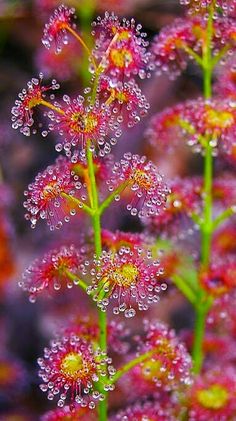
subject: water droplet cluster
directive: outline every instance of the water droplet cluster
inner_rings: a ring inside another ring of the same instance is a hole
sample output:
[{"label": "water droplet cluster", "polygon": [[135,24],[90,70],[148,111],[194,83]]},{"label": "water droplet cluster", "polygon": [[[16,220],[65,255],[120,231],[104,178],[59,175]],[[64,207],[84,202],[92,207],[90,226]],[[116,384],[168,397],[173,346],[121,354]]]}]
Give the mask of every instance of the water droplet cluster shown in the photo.
[{"label": "water droplet cluster", "polygon": [[[52,80],[51,85],[49,86],[42,86],[43,75],[41,73],[38,78],[32,78],[27,84],[27,88],[24,88],[21,93],[18,94],[18,98],[15,102],[15,105],[12,109],[12,125],[13,129],[20,129],[20,132],[26,136],[30,136],[32,128],[34,121],[33,116],[35,107],[40,105],[45,96],[45,92],[49,90],[54,90],[59,89],[59,85],[56,80]],[[35,133],[35,130],[32,132]]]},{"label": "water droplet cluster", "polygon": [[[59,142],[57,142],[56,149],[59,153],[64,149],[67,154],[71,155],[71,148],[75,147],[79,147],[80,150],[84,150],[89,141],[93,151],[97,148],[103,148],[107,153],[110,152],[110,144],[115,144],[118,138],[121,134],[115,113],[111,112],[110,107],[96,101],[95,105],[85,105],[85,98],[79,95],[76,99],[72,99],[67,95],[63,95],[63,104],[54,103],[62,110],[62,113],[57,113],[56,111],[50,110],[47,114],[51,122],[49,125],[49,130],[59,134],[61,138]],[[110,136],[109,143],[106,140],[106,136]],[[110,135],[114,131],[114,136]]]}]

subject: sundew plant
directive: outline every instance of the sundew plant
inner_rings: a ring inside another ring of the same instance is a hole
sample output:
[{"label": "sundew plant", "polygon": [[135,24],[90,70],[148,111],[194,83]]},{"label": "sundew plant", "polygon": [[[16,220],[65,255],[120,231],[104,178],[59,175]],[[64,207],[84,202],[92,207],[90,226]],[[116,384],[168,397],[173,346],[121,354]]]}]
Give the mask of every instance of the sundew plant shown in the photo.
[{"label": "sundew plant", "polygon": [[[236,130],[236,2],[228,0],[182,0],[183,14],[149,41],[141,25],[131,18],[121,18],[110,12],[98,17],[91,25],[91,34],[85,33],[76,22],[76,10],[69,4],[59,5],[46,23],[42,35],[45,53],[58,60],[57,75],[62,71],[68,80],[67,63],[76,61],[77,48],[88,69],[81,68],[85,87],[69,96],[54,78],[50,80],[41,73],[30,80],[18,96],[12,109],[12,127],[28,137],[39,131],[47,143],[54,139],[58,156],[54,162],[38,174],[25,191],[25,217],[36,232],[44,221],[53,237],[61,229],[63,241],[30,263],[18,284],[27,293],[31,302],[67,295],[73,300],[74,291],[80,291],[77,307],[73,304],[74,316],[57,329],[50,343],[38,358],[40,387],[52,404],[51,410],[41,415],[41,421],[75,420],[124,421],[236,421],[235,315],[236,297],[235,229],[236,187],[234,176],[236,156],[235,134]],[[193,97],[155,114],[148,120],[149,104],[142,90],[143,80],[152,78],[158,84],[158,77],[164,73],[172,79],[177,78],[190,64],[202,75],[202,97]],[[184,144],[201,164],[201,174],[169,179],[162,175],[158,165],[158,154],[168,160]],[[177,333],[158,317],[159,301],[165,300],[167,307],[180,292],[187,302],[195,321],[193,326]],[[145,117],[146,124],[145,139],[148,157],[131,153],[127,142],[122,159],[116,159],[117,144]],[[104,229],[104,221],[118,206],[120,213],[130,213],[135,224],[128,232]],[[148,158],[156,155],[155,164]],[[136,226],[143,227],[137,232],[133,232]]]}]

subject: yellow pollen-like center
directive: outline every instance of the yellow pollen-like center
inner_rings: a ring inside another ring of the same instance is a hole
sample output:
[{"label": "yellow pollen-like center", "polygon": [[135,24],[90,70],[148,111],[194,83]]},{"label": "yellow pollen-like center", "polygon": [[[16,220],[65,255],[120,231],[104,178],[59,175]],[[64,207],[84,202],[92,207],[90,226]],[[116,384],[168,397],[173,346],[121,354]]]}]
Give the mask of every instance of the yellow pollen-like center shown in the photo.
[{"label": "yellow pollen-like center", "polygon": [[115,48],[112,48],[110,53],[110,57],[113,63],[116,67],[123,68],[128,67],[133,61],[133,56],[129,49],[123,48],[119,49]]},{"label": "yellow pollen-like center", "polygon": [[51,199],[57,197],[59,193],[58,192],[58,185],[56,181],[54,182],[52,182],[45,186],[42,193],[43,199]]},{"label": "yellow pollen-like center", "polygon": [[74,380],[78,380],[77,379],[82,377],[82,371],[83,373],[85,367],[84,366],[83,358],[78,354],[74,352],[71,352],[64,357],[61,363],[60,368],[63,374],[68,377]]},{"label": "yellow pollen-like center", "polygon": [[233,124],[234,120],[232,113],[225,111],[224,112],[213,110],[215,109],[211,109],[206,112],[206,120],[208,124],[213,127],[219,127],[223,129],[224,129],[231,126]]},{"label": "yellow pollen-like center", "polygon": [[136,169],[132,175],[133,181],[139,185],[139,187],[144,189],[148,190],[151,188],[152,184],[152,180],[149,174],[148,174],[144,171],[137,169],[137,171]]},{"label": "yellow pollen-like center", "polygon": [[126,288],[135,283],[136,283],[139,272],[138,268],[132,264],[127,263],[120,267],[116,269],[116,270],[113,275],[112,279],[114,283],[122,287]]},{"label": "yellow pollen-like center", "polygon": [[160,372],[161,366],[161,362],[157,360],[149,360],[143,364],[142,369],[142,377],[143,375],[144,379],[149,380],[149,381],[154,379],[155,378],[159,378],[163,375],[161,371]]},{"label": "yellow pollen-like center", "polygon": [[126,94],[123,92],[117,92],[115,95],[116,99],[121,102],[128,102],[128,98],[127,94]]},{"label": "yellow pollen-like center", "polygon": [[74,113],[71,118],[72,127],[74,131],[85,133],[91,133],[96,128],[98,124],[98,120],[97,116],[93,113]]},{"label": "yellow pollen-like center", "polygon": [[118,37],[118,41],[124,41],[128,40],[131,36],[130,32],[128,30],[124,30],[122,31],[121,31]]},{"label": "yellow pollen-like center", "polygon": [[218,410],[219,409],[223,408],[227,403],[229,399],[229,394],[227,390],[221,385],[217,384],[214,384],[207,389],[199,390],[197,393],[197,398],[200,404],[204,407],[208,409]]}]

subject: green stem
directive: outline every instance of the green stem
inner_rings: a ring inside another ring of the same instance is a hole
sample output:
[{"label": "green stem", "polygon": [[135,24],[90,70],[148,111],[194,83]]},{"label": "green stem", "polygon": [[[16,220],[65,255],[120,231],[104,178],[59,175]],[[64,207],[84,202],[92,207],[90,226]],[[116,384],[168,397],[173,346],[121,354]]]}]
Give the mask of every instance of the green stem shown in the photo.
[{"label": "green stem", "polygon": [[213,164],[212,147],[208,144],[205,150],[204,169],[204,190],[203,194],[204,204],[204,214],[202,226],[202,243],[201,260],[203,265],[208,266],[211,248],[212,228],[212,184],[213,168]]},{"label": "green stem", "polygon": [[87,205],[76,198],[70,195],[63,192],[61,193],[61,197],[63,197],[69,201],[74,202],[80,209],[85,211],[86,212],[91,215],[93,215],[93,210]]},{"label": "green stem", "polygon": [[216,218],[213,222],[213,230],[214,230],[223,222],[227,219],[234,215],[235,215],[236,211],[236,205],[225,210],[219,215]]},{"label": "green stem", "polygon": [[188,300],[192,305],[195,305],[196,303],[196,296],[194,292],[191,288],[179,275],[175,274],[173,275],[172,275],[171,279],[176,286]]},{"label": "green stem", "polygon": [[195,318],[195,322],[194,339],[194,343],[192,355],[194,363],[193,371],[196,374],[200,372],[202,365],[204,356],[202,344],[203,342],[205,332],[205,328],[206,312],[200,306],[196,309]]},{"label": "green stem", "polygon": [[[96,257],[98,258],[101,254],[102,250],[101,237],[101,225],[99,207],[99,203],[97,187],[94,168],[93,161],[93,156],[92,152],[90,148],[90,144],[88,142],[87,151],[87,161],[89,174],[89,178],[91,186],[91,206],[93,210],[93,214],[91,216],[93,225],[94,235],[94,241]],[[102,351],[106,352],[107,348],[107,336],[106,338],[107,330],[107,320],[106,313],[98,309],[99,319],[99,344]],[[99,402],[99,421],[107,421],[107,392],[103,392],[104,400]],[[102,385],[98,384],[98,388]]]},{"label": "green stem", "polygon": [[100,206],[99,209],[99,214],[102,215],[103,213],[110,204],[112,203],[116,196],[120,194],[126,187],[128,183],[129,182],[124,182],[115,189],[103,202]]},{"label": "green stem", "polygon": [[[213,167],[213,161],[212,148],[210,144],[210,139],[208,138],[205,148],[204,165],[204,176],[203,199],[204,204],[203,209],[203,216],[201,226],[201,264],[207,268],[209,264],[213,228],[212,217],[212,189]],[[193,369],[196,374],[200,372],[201,370],[204,357],[203,346],[206,318],[210,306],[206,306],[207,295],[199,286],[199,298],[196,306],[194,340],[192,353],[194,365]],[[212,93],[212,58],[211,43],[213,31],[213,23],[214,1],[213,1],[209,8],[209,15],[206,33],[206,37],[203,52],[203,56],[202,60],[203,64],[203,75],[204,95],[205,99],[210,98]]]},{"label": "green stem", "polygon": [[68,278],[72,280],[72,281],[86,292],[88,287],[88,285],[82,280],[77,277],[79,276],[77,276],[73,273],[68,270],[65,272]]}]

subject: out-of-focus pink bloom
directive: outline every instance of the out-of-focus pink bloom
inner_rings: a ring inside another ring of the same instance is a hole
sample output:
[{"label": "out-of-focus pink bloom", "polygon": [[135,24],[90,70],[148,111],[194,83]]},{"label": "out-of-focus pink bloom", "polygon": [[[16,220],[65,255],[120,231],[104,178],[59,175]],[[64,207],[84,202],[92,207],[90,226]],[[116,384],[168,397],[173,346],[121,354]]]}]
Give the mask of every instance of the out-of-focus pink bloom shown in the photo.
[{"label": "out-of-focus pink bloom", "polygon": [[206,290],[210,294],[214,296],[219,296],[228,293],[235,288],[236,284],[236,264],[235,259],[229,259],[226,255],[224,261],[218,260],[220,261],[214,261],[210,266],[208,270],[203,268],[200,274],[200,281],[202,288]]},{"label": "out-of-focus pink bloom", "polygon": [[219,95],[221,98],[230,97],[230,100],[236,100],[236,55],[234,54],[230,56],[224,60],[223,64],[218,66],[216,70],[216,82],[214,86],[215,93]]},{"label": "out-of-focus pink bloom", "polygon": [[13,358],[1,354],[0,359],[0,394],[6,398],[11,399],[17,394],[23,390],[26,385],[27,378],[27,374],[25,369],[21,363]]},{"label": "out-of-focus pink bloom", "polygon": [[224,254],[232,254],[236,253],[236,228],[235,221],[231,222],[233,223],[230,222],[225,225],[216,231],[213,236],[213,241],[212,245],[213,247],[213,251],[219,255],[220,256]]},{"label": "out-of-focus pink bloom", "polygon": [[[154,55],[154,62],[157,70],[157,74],[166,73],[173,79],[181,73],[187,66],[189,60],[193,58],[193,54],[198,54],[200,58],[205,47],[204,43],[206,38],[207,28],[207,20],[202,16],[194,16],[189,18],[175,19],[171,25],[164,27],[154,39],[152,46],[152,51]],[[236,28],[234,19],[223,17],[219,15],[213,20],[212,49],[213,55],[217,55],[224,46],[228,46],[228,50],[235,48],[235,36]]]},{"label": "out-of-focus pink bloom", "polygon": [[182,215],[186,215],[190,217],[193,213],[195,214],[200,213],[201,209],[202,202],[201,198],[202,188],[202,179],[198,177],[192,178],[177,179],[169,181],[170,193],[167,198],[165,209],[164,209],[156,215],[150,218],[144,218],[143,221],[149,228],[151,227],[155,229],[161,229],[171,223],[175,223]]},{"label": "out-of-focus pink bloom", "polygon": [[213,6],[214,8],[214,16],[216,19],[218,12],[220,16],[224,15],[222,16],[226,17],[230,16],[235,17],[236,13],[236,1],[234,0],[217,0],[214,5],[214,3],[210,0],[180,0],[180,4],[184,6],[187,6],[187,12],[189,16],[197,15],[202,14],[200,15],[206,16],[209,11],[209,8]]},{"label": "out-of-focus pink bloom", "polygon": [[134,248],[139,246],[144,247],[145,243],[147,244],[148,242],[148,238],[142,234],[118,231],[117,229],[114,233],[108,230],[104,229],[102,231],[102,241],[103,247],[109,251],[109,250],[120,251],[118,250],[124,247],[127,247],[132,250]]},{"label": "out-of-focus pink bloom", "polygon": [[223,371],[220,367],[211,370],[198,377],[195,381],[189,395],[189,399],[188,403],[189,407],[189,420],[192,421],[226,421],[235,418],[236,414],[235,391],[236,393],[236,374],[233,367],[224,366]]},{"label": "out-of-focus pink bloom", "polygon": [[152,394],[158,391],[180,390],[191,385],[192,380],[191,375],[191,358],[183,344],[179,342],[173,330],[169,330],[165,324],[156,321],[152,323],[145,320],[145,339],[140,339],[139,354],[141,355],[147,353],[147,359],[130,370],[121,381],[125,390],[131,390],[131,384],[137,385],[137,389],[132,392],[133,395],[145,395]]},{"label": "out-of-focus pink bloom", "polygon": [[236,336],[236,296],[235,291],[231,291],[230,294],[225,294],[219,297],[215,297],[214,303],[208,315],[207,320],[207,327],[209,331],[214,332],[219,335],[227,335],[235,340]]},{"label": "out-of-focus pink bloom", "polygon": [[200,151],[209,141],[213,148],[220,147],[226,143],[224,142],[232,143],[234,138],[234,133],[236,125],[236,107],[234,102],[219,98],[215,98],[207,100],[201,98],[197,98],[199,99],[187,101],[163,112],[153,117],[149,129],[148,127],[147,135],[150,139],[152,145],[166,145],[167,150],[170,147],[172,135],[175,131],[174,143],[172,146],[176,144],[176,141],[185,141],[197,151]]}]

